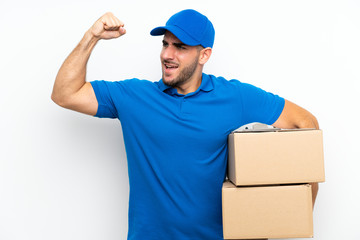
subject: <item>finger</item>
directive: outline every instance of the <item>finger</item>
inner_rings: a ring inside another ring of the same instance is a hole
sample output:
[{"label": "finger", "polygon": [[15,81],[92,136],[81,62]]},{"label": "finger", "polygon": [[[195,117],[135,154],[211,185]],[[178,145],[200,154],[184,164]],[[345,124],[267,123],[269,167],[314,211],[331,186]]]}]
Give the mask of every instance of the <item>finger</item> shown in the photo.
[{"label": "finger", "polygon": [[105,23],[108,25],[117,26],[123,26],[124,24],[116,17],[110,12],[108,13],[107,13],[103,16],[104,22]]},{"label": "finger", "polygon": [[115,17],[116,24],[121,27],[124,27],[124,23],[118,19],[116,18]]},{"label": "finger", "polygon": [[104,26],[104,29],[107,30],[116,31],[120,29],[122,27],[124,27],[124,23],[119,20],[115,17],[113,16],[108,17],[110,18],[105,18],[103,22]]},{"label": "finger", "polygon": [[122,35],[126,34],[126,29],[122,27],[119,29],[120,34]]},{"label": "finger", "polygon": [[119,20],[116,16],[113,15],[115,14],[109,13],[108,15],[109,19],[111,22],[113,24],[117,26],[123,27],[124,25],[124,23]]},{"label": "finger", "polygon": [[117,23],[115,18],[113,16],[108,19],[108,25],[111,27],[115,27],[113,28],[120,27]]},{"label": "finger", "polygon": [[116,31],[106,31],[102,34],[102,38],[105,39],[110,39],[117,38],[125,34],[126,32],[126,30],[122,28],[120,30]]},{"label": "finger", "polygon": [[104,29],[108,31],[118,31],[120,28],[120,26],[108,25],[104,25]]}]

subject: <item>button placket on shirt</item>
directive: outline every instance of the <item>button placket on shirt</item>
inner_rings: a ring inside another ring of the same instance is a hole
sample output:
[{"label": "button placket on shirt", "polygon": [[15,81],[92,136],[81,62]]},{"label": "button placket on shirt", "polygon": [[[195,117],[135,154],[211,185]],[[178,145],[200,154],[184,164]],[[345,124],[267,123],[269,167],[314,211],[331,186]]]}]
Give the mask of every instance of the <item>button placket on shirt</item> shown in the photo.
[{"label": "button placket on shirt", "polygon": [[191,109],[191,96],[184,96],[181,101],[180,113],[181,112],[183,114],[190,114],[191,112],[190,107]]},{"label": "button placket on shirt", "polygon": [[199,90],[195,91],[197,92],[190,93],[186,95],[178,94],[177,92],[173,94],[175,96],[179,98],[180,102],[179,107],[180,105],[180,114],[191,114],[191,98],[195,97],[199,92]]}]

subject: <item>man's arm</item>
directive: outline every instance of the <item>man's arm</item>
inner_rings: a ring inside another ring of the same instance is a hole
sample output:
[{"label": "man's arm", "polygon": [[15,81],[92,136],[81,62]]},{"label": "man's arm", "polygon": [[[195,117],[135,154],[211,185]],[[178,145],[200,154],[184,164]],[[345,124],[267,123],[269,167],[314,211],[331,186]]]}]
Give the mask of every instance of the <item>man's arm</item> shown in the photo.
[{"label": "man's arm", "polygon": [[[285,100],[285,105],[283,110],[280,116],[277,120],[273,125],[274,127],[281,128],[291,129],[292,128],[312,128],[319,129],[319,125],[317,119],[311,113],[297,105],[287,100]],[[312,195],[313,207],[315,202],[318,191],[318,183],[310,183],[312,187]]]},{"label": "man's arm", "polygon": [[94,23],[94,25],[87,31],[82,39],[75,49],[71,53],[64,62],[57,75],[54,85],[51,97],[54,102],[63,107],[90,115],[95,115],[98,107],[98,103],[93,89],[90,83],[86,81],[86,66],[92,51],[97,43],[101,39],[107,39],[118,38],[127,32],[123,27],[125,25],[120,21],[111,13],[106,13]]},{"label": "man's arm", "polygon": [[297,105],[287,100],[285,100],[285,105],[282,112],[280,116],[277,120],[273,125],[274,126],[278,128],[292,129],[295,128],[312,128],[319,129],[319,125],[317,120],[311,113]]}]

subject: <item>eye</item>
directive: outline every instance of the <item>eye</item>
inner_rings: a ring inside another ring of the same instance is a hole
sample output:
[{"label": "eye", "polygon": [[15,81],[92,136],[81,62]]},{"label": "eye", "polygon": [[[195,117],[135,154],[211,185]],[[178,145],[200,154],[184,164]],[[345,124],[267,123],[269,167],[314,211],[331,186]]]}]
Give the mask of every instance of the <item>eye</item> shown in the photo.
[{"label": "eye", "polygon": [[179,43],[181,44],[174,44],[174,46],[178,49],[183,50],[187,49],[185,44]]},{"label": "eye", "polygon": [[169,44],[165,41],[163,41],[163,47],[167,47]]},{"label": "eye", "polygon": [[176,47],[179,49],[187,49],[182,45]]}]

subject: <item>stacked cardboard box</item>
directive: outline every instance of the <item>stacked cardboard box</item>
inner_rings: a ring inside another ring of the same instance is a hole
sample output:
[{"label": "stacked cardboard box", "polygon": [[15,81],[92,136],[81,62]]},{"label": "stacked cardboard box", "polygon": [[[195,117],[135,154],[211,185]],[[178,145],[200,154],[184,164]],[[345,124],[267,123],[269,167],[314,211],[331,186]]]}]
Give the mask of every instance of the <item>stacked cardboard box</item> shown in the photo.
[{"label": "stacked cardboard box", "polygon": [[321,130],[301,129],[303,130],[251,131],[234,132],[230,134],[228,139],[229,147],[229,153],[228,172],[229,180],[224,183],[222,192],[223,206],[223,223],[224,239],[248,239],[271,238],[290,238],[313,237],[312,200],[311,187],[308,183],[325,181],[322,134]]}]

